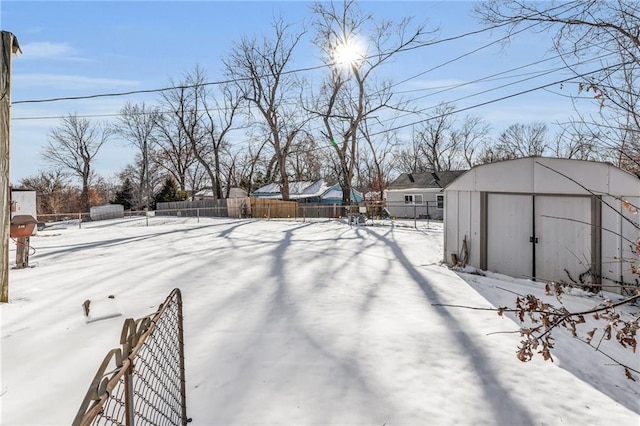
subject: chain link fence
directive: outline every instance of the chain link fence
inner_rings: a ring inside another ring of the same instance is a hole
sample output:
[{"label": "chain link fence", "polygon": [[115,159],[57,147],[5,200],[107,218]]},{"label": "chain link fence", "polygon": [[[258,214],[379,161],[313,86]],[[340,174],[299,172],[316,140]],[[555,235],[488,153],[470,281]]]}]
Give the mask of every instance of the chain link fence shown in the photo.
[{"label": "chain link fence", "polygon": [[98,425],[145,425],[152,426],[175,425],[185,425],[190,421],[187,417],[186,408],[182,299],[180,289],[174,289],[155,314],[137,320],[129,319],[125,320],[120,341],[121,347],[109,351],[99,368],[73,422],[73,426]]}]

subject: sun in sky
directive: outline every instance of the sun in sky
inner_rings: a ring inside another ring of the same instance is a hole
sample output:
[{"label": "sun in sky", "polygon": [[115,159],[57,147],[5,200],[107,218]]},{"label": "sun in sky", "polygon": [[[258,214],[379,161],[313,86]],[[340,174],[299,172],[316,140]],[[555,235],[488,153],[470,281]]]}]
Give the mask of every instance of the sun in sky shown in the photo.
[{"label": "sun in sky", "polygon": [[366,49],[364,43],[361,42],[359,38],[353,36],[342,41],[337,44],[333,51],[333,59],[336,66],[349,70],[353,67],[359,67],[366,58]]}]

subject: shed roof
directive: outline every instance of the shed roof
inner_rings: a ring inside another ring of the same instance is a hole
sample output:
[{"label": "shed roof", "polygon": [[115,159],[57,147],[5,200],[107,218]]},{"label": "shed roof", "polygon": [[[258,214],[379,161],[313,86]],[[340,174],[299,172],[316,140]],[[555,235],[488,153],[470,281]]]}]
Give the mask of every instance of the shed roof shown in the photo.
[{"label": "shed roof", "polygon": [[593,161],[540,157],[527,157],[475,166],[446,187],[449,190],[525,193],[536,194],[574,194],[578,195],[597,194],[607,194],[619,196],[634,196],[640,194],[640,179],[636,176],[609,163]]},{"label": "shed roof", "polygon": [[389,184],[389,189],[394,190],[392,189],[436,188],[443,188],[452,182],[457,178],[466,172],[466,170],[461,170],[459,171],[445,171],[431,172],[409,173],[404,173]]}]

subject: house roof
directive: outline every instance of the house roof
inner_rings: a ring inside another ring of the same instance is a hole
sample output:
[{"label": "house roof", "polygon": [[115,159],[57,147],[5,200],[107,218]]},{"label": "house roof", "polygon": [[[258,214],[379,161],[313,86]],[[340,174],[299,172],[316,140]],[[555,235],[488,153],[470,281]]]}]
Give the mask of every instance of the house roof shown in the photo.
[{"label": "house roof", "polygon": [[[237,187],[231,187],[229,191],[230,198],[239,198],[247,196],[247,191],[241,188]],[[213,189],[210,187],[206,187],[195,193],[194,195],[195,197],[206,198],[210,198],[214,197]],[[223,194],[226,193],[226,188],[223,188]]]},{"label": "house roof", "polygon": [[[343,192],[341,185],[338,183],[327,189],[321,196],[321,199],[326,200],[342,200]],[[356,190],[352,188],[351,191],[351,201],[360,202],[363,200],[363,194]]]},{"label": "house roof", "polygon": [[466,170],[461,170],[459,171],[444,171],[432,172],[410,173],[403,173],[389,185],[389,189],[441,188],[443,188],[453,181],[458,177],[466,172]]},{"label": "house roof", "polygon": [[[321,179],[317,181],[305,181],[289,182],[289,195],[290,199],[300,199],[305,198],[318,197],[324,193],[329,188],[324,181]],[[281,198],[281,189],[279,183],[271,183],[260,188],[253,192],[253,196],[263,198]]]},{"label": "house roof", "polygon": [[[297,200],[313,198],[318,198],[324,200],[342,200],[342,189],[339,183],[329,186],[323,179],[313,182],[307,181],[289,182],[289,198],[292,200]],[[258,198],[266,198],[281,199],[280,183],[273,183],[264,186],[253,192],[252,196]],[[362,194],[354,189],[352,189],[351,197],[353,201],[360,202],[363,198]]]}]

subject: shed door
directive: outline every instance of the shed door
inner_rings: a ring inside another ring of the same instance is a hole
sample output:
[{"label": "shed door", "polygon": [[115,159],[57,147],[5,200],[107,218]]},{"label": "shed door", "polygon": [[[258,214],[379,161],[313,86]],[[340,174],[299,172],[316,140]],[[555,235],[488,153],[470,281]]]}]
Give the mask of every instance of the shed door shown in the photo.
[{"label": "shed door", "polygon": [[519,278],[531,278],[533,271],[533,245],[529,242],[532,235],[533,223],[533,199],[531,195],[495,194],[487,194],[487,270],[500,273]]},{"label": "shed door", "polygon": [[563,280],[569,282],[591,282],[591,277],[586,274],[592,266],[591,201],[590,197],[540,196],[505,194],[487,194],[487,241],[486,254],[488,270],[519,278],[535,278],[542,281],[551,280]]},{"label": "shed door", "polygon": [[568,282],[580,280],[581,275],[585,282],[591,282],[591,277],[585,274],[589,271],[592,263],[591,254],[591,199],[587,197],[571,197],[535,196],[536,223],[535,233],[538,238],[536,246],[536,277],[541,280],[564,280]]}]

